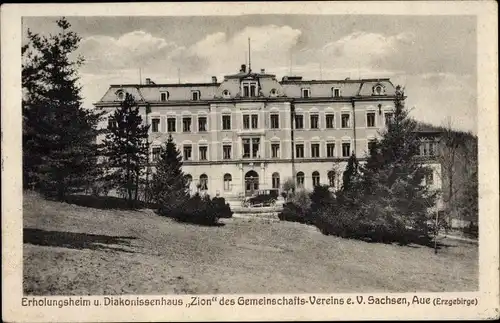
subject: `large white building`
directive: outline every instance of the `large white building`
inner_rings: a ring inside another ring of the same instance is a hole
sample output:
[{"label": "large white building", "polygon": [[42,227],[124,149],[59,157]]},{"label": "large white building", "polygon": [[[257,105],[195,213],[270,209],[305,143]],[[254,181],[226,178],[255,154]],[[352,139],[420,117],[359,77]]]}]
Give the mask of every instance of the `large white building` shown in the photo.
[{"label": "large white building", "polygon": [[[257,74],[242,64],[239,73],[225,76],[221,83],[214,76],[209,83],[156,84],[148,78],[144,84],[111,85],[103,97],[95,106],[111,112],[118,106],[126,93],[132,94],[140,106],[143,119],[150,124],[151,160],[157,158],[161,146],[171,133],[185,160],[183,170],[192,179],[191,191],[200,189],[213,196],[218,195],[231,199],[244,195],[250,195],[258,189],[280,188],[285,180],[294,179],[298,186],[312,190],[315,184],[338,186],[348,158],[354,152],[361,160],[368,150],[369,141],[376,138],[392,114],[396,89],[389,79],[304,80],[296,76],[285,76],[279,81],[275,75],[266,73],[263,69]],[[436,187],[440,186],[440,166],[431,158],[427,160],[435,171],[435,177],[427,179]],[[433,140],[422,144],[421,155],[432,155],[435,150]],[[151,112],[146,116],[146,105],[151,106]],[[109,121],[103,121],[102,127],[106,127]]]}]

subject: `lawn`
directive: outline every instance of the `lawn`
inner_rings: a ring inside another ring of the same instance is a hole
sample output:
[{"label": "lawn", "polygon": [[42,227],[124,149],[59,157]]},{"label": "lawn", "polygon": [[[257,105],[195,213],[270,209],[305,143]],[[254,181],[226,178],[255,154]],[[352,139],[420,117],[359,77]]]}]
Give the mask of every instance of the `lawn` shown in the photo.
[{"label": "lawn", "polygon": [[135,211],[87,207],[44,200],[34,195],[24,195],[24,293],[32,295],[170,294],[255,293],[298,293],[453,291],[472,291],[478,289],[478,250],[476,245],[448,240],[436,256],[429,247],[387,245],[363,242],[322,235],[314,227],[293,223],[236,218],[220,220],[225,225],[208,227],[177,223],[170,219],[155,215],[153,211],[147,209]]}]

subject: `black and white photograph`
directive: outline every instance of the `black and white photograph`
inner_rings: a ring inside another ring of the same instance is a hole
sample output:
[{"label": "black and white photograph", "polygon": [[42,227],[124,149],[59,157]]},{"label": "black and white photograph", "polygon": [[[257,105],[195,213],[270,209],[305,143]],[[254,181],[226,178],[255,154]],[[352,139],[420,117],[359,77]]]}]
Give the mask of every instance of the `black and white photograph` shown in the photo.
[{"label": "black and white photograph", "polygon": [[[260,306],[299,309],[303,306],[326,306],[325,313],[347,305],[415,307],[429,305],[431,310],[475,307],[482,289],[480,250],[486,238],[498,238],[498,183],[481,188],[483,179],[499,179],[492,160],[498,161],[498,142],[488,145],[481,135],[485,128],[498,132],[498,102],[482,105],[482,91],[499,91],[496,83],[487,89],[478,86],[483,55],[479,44],[479,14],[413,14],[409,11],[396,14],[332,12],[327,1],[310,12],[292,11],[308,3],[279,3],[291,11],[247,11],[233,2],[236,14],[200,13],[171,14],[168,10],[152,10],[147,14],[113,13],[111,3],[107,13],[53,10],[48,14],[20,14],[15,71],[20,75],[17,99],[19,153],[16,166],[19,204],[19,263],[19,306],[51,309],[78,306],[81,320],[88,306],[126,310],[135,306],[173,306],[189,312],[192,307],[215,311],[221,306],[259,310]],[[2,147],[2,178],[6,174],[7,154]],[[2,120],[2,144],[9,135]],[[491,206],[480,207],[481,198],[489,199]],[[84,298],[88,296],[102,297],[96,304]],[[498,268],[498,254],[488,262]],[[498,284],[498,271],[488,276]],[[2,116],[6,91],[2,85]],[[221,3],[211,5],[231,12]],[[2,192],[10,189],[2,179]],[[494,156],[483,163],[480,156]],[[2,69],[9,64],[2,56]]]}]

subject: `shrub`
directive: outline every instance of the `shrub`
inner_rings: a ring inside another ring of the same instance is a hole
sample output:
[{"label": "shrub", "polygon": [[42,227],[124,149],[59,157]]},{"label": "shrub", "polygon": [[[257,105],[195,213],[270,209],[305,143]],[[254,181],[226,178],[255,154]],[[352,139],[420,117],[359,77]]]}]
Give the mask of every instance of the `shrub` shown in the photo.
[{"label": "shrub", "polygon": [[311,206],[310,204],[311,213],[314,215],[319,211],[324,208],[333,208],[333,205],[336,204],[335,198],[329,189],[329,186],[325,185],[318,185],[320,186],[315,186],[313,191],[310,196]]},{"label": "shrub", "polygon": [[212,203],[208,195],[202,197],[198,194],[196,194],[182,203],[174,213],[174,217],[177,221],[205,225],[215,225],[218,221],[218,215],[215,211]]},{"label": "shrub", "polygon": [[280,220],[310,224],[313,223],[311,216],[311,201],[309,195],[306,191],[302,190],[294,193],[289,202],[287,202],[283,205],[283,209],[278,216]]},{"label": "shrub", "polygon": [[283,204],[283,209],[278,215],[279,219],[283,221],[297,222],[302,223],[306,223],[307,221],[307,214],[304,209],[292,202],[287,202]]},{"label": "shrub", "polygon": [[360,232],[357,219],[357,214],[353,213],[345,208],[341,208],[323,207],[317,211],[314,217],[314,224],[323,234],[339,236],[345,238],[355,238]]},{"label": "shrub", "polygon": [[233,212],[231,211],[229,203],[226,203],[224,198],[222,197],[214,197],[211,202],[212,202],[214,209],[217,214],[219,218],[231,218],[233,214]]},{"label": "shrub", "polygon": [[204,225],[214,225],[218,223],[218,219],[223,218],[231,218],[233,213],[230,208],[229,204],[225,202],[225,199],[221,197],[216,197],[211,200],[209,195],[201,196],[198,192],[194,195],[174,206],[170,205],[161,205],[159,209],[159,214],[165,216],[171,217],[180,222],[185,222]]}]

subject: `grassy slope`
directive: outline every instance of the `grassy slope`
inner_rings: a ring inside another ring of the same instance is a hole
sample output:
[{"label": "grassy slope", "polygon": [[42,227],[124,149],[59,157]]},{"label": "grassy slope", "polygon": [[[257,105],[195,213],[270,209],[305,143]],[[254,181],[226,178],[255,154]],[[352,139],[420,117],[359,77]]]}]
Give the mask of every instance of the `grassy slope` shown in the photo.
[{"label": "grassy slope", "polygon": [[473,245],[451,242],[436,257],[430,248],[422,247],[417,248],[367,243],[322,235],[312,227],[291,223],[236,219],[223,220],[227,225],[218,227],[203,227],[178,223],[155,215],[149,210],[135,211],[103,210],[47,201],[31,196],[24,196],[24,293],[38,295],[115,294],[225,293],[360,292],[462,291],[478,289],[478,249]]}]

